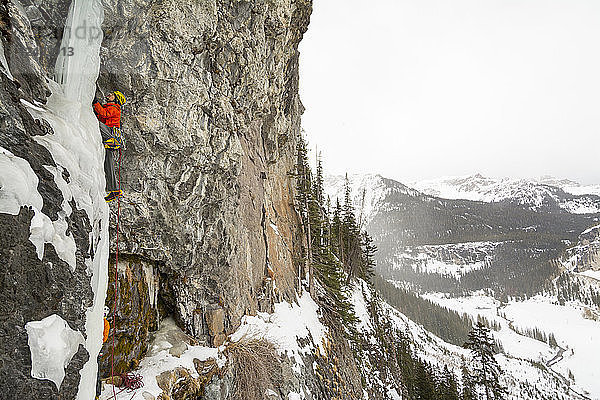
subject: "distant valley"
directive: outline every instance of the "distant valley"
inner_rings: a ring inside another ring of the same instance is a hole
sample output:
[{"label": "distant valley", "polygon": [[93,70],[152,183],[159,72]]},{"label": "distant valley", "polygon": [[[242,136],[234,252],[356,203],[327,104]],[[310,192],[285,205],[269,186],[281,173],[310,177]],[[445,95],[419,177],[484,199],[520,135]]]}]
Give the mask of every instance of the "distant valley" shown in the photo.
[{"label": "distant valley", "polygon": [[[468,177],[448,178],[405,184],[377,175],[348,175],[353,205],[365,229],[372,235],[377,246],[377,271],[383,280],[378,282],[378,289],[387,302],[400,308],[401,312],[439,336],[445,336],[452,326],[451,337],[456,337],[466,317],[476,320],[482,318],[494,328],[496,339],[506,354],[540,363],[545,373],[558,374],[564,382],[581,386],[578,393],[600,399],[600,385],[592,372],[582,367],[591,353],[600,356],[600,344],[585,338],[600,336],[600,191],[600,186],[584,186],[572,181],[549,178],[535,180],[486,178],[478,174]],[[346,178],[342,176],[327,176],[324,184],[332,203],[343,202]],[[462,319],[451,315],[424,316],[432,307],[413,298],[412,294],[462,315]],[[583,331],[555,324],[562,319]],[[443,318],[446,328],[441,328],[434,318]],[[522,345],[533,337],[537,344]]]}]

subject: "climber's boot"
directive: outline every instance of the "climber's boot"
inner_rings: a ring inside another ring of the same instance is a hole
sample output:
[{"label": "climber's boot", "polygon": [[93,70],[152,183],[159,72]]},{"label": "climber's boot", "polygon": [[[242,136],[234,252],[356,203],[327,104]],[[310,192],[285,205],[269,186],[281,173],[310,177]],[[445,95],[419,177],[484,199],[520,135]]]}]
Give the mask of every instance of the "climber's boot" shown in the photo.
[{"label": "climber's boot", "polygon": [[120,190],[116,191],[111,191],[106,197],[105,195],[105,200],[106,202],[110,202],[116,199],[117,198],[122,196],[122,191]]},{"label": "climber's boot", "polygon": [[103,142],[105,149],[110,149],[115,150],[121,148],[121,141],[118,139],[120,138],[109,138]]}]

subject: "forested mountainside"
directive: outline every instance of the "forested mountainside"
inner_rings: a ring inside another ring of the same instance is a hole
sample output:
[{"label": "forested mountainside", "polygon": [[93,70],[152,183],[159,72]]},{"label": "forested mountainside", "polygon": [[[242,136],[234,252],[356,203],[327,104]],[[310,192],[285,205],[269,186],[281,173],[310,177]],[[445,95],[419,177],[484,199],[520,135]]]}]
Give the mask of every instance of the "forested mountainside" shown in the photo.
[{"label": "forested mountainside", "polygon": [[[376,175],[354,175],[346,177],[326,177],[326,192],[334,199],[350,187],[357,213],[378,248],[376,271],[382,275],[373,281],[380,296],[406,316],[449,343],[460,344],[473,324],[479,322],[490,329],[499,353],[536,363],[540,369],[576,386],[574,391],[591,398],[600,397],[600,390],[593,372],[581,366],[600,354],[600,348],[593,338],[599,333],[600,305],[600,270],[598,266],[599,214],[574,212],[557,205],[541,207],[507,198],[484,201],[440,198],[426,195],[399,182]],[[521,199],[534,198],[539,188],[526,180],[517,191]],[[592,200],[594,187],[589,187],[590,194],[571,181],[570,185],[584,191],[579,194]],[[549,189],[550,193],[562,193],[557,187]],[[552,185],[546,178],[544,185]],[[528,391],[523,398],[532,396]]]},{"label": "forested mountainside", "polygon": [[[378,246],[378,270],[384,275],[396,280],[409,282],[422,289],[460,294],[479,289],[492,289],[498,296],[505,295],[517,296],[537,294],[559,271],[559,259],[577,243],[579,234],[598,222],[600,213],[579,214],[567,211],[557,205],[540,208],[507,199],[486,202],[460,199],[444,199],[425,195],[398,182],[377,176],[354,177],[354,202],[363,205],[363,191],[365,207],[357,207],[364,211],[365,228],[370,232]],[[340,177],[328,178],[331,183],[329,193],[336,196],[340,189]],[[529,187],[527,183],[520,191],[526,192]]]}]

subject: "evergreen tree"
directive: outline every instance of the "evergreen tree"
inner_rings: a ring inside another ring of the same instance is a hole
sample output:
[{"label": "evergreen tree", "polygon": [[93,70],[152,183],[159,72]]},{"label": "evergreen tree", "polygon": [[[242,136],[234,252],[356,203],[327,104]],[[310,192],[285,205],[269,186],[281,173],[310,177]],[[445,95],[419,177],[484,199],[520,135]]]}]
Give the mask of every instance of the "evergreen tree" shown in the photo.
[{"label": "evergreen tree", "polygon": [[377,251],[377,247],[374,242],[371,236],[365,231],[362,234],[362,242],[364,258],[363,265],[363,269],[361,272],[361,276],[367,283],[372,283],[372,279],[375,274],[375,255]]},{"label": "evergreen tree", "polygon": [[331,224],[331,235],[330,246],[333,253],[337,255],[341,254],[341,224],[342,226],[341,217],[341,205],[338,198],[336,201],[336,205],[334,210],[332,219]]},{"label": "evergreen tree", "polygon": [[462,378],[462,391],[461,400],[476,400],[476,391],[475,387],[471,378],[471,374],[468,368],[464,359],[463,360],[461,368]]},{"label": "evergreen tree", "polygon": [[309,286],[309,291],[312,297],[314,297],[314,278],[312,260],[312,254],[311,243],[312,245],[311,230],[310,211],[309,206],[312,200],[311,173],[308,158],[307,146],[302,133],[298,138],[296,153],[297,157],[294,176],[296,177],[296,197],[295,208],[300,217],[303,236],[305,243],[303,247],[304,269],[304,274],[308,274]]},{"label": "evergreen tree", "polygon": [[441,372],[438,387],[438,398],[445,400],[459,400],[458,386],[456,380],[454,376],[447,366],[445,366],[443,371]]},{"label": "evergreen tree", "polygon": [[416,373],[416,393],[415,399],[424,400],[435,399],[436,395],[435,390],[435,383],[433,377],[431,366],[425,362],[421,362],[417,364]]},{"label": "evergreen tree", "polygon": [[473,362],[473,370],[471,376],[472,381],[477,390],[483,394],[486,400],[497,399],[503,398],[505,390],[501,385],[499,381],[499,377],[502,372],[494,356],[494,340],[489,330],[480,320],[468,335],[468,340],[463,346],[471,351]]},{"label": "evergreen tree", "polygon": [[[296,177],[296,190],[295,207],[300,217],[303,240],[303,246],[304,276],[308,275],[309,289],[311,296],[320,302],[321,306],[332,313],[337,315],[350,334],[354,336],[356,318],[354,314],[352,305],[348,299],[348,287],[338,251],[342,249],[344,224],[341,218],[342,210],[339,203],[334,211],[333,222],[329,218],[329,201],[325,204],[323,180],[323,169],[320,157],[317,157],[316,175],[312,174],[308,161],[308,153],[304,139],[301,135],[298,139],[297,156],[294,176]],[[318,295],[315,280],[321,284]]]},{"label": "evergreen tree", "polygon": [[[367,256],[365,252],[364,232],[362,234],[359,225],[356,219],[355,210],[352,200],[350,182],[346,173],[344,192],[344,203],[341,210],[340,242],[341,243],[339,256],[346,274],[346,285],[349,285],[352,278],[361,278],[367,280],[371,278],[366,274],[367,268],[365,264],[367,261]],[[372,246],[370,255],[371,259],[376,249]]]}]

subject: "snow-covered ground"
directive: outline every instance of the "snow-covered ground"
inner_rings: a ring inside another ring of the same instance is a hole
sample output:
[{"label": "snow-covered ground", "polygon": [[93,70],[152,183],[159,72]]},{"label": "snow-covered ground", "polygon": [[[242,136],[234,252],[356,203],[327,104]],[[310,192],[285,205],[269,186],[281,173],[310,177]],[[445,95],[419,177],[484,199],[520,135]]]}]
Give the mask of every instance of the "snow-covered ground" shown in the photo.
[{"label": "snow-covered ground", "polygon": [[[308,293],[304,292],[297,302],[292,304],[285,302],[275,304],[273,313],[259,313],[255,316],[247,316],[243,317],[241,326],[230,336],[225,344],[217,348],[211,347],[191,345],[185,334],[170,319],[162,320],[160,329],[155,335],[148,354],[140,363],[139,368],[134,372],[142,376],[144,386],[134,392],[120,391],[119,387],[114,389],[117,394],[116,400],[145,400],[151,396],[158,397],[162,391],[155,378],[162,373],[181,367],[188,369],[192,377],[199,377],[193,363],[194,358],[203,361],[213,358],[221,368],[228,362],[224,352],[228,343],[250,338],[265,339],[273,344],[280,355],[288,356],[292,361],[294,371],[299,374],[304,363],[301,356],[311,352],[319,346],[323,351],[323,343],[328,329],[319,321],[319,309]],[[112,385],[105,384],[100,400],[114,399]],[[298,400],[307,398],[301,389],[299,393],[290,392],[287,398]],[[313,338],[304,347],[299,344],[298,339],[304,339]],[[313,365],[306,365],[307,369]]]},{"label": "snow-covered ground", "polygon": [[574,182],[570,182],[570,183],[559,186],[566,192],[575,195],[579,195],[592,194],[600,196],[600,185],[582,185],[578,183]]},{"label": "snow-covered ground", "polygon": [[301,356],[313,350],[313,346],[300,347],[297,339],[311,336],[314,344],[323,351],[323,341],[327,333],[327,328],[319,321],[319,307],[306,291],[302,296],[298,298],[298,304],[292,304],[285,302],[275,304],[273,314],[259,313],[255,316],[244,316],[240,328],[231,336],[230,340],[235,342],[245,337],[256,338],[263,338],[274,344],[281,354],[285,354],[296,362],[296,371],[300,373],[299,367],[302,362]]},{"label": "snow-covered ground", "polygon": [[[525,301],[511,301],[504,305],[492,298],[481,293],[467,297],[449,298],[443,294],[433,293],[422,296],[440,305],[476,317],[480,315],[501,325],[501,329],[494,333],[495,338],[500,341],[507,355],[544,364],[552,359],[560,352],[563,358],[549,368],[568,380],[569,370],[575,378],[574,390],[594,399],[600,399],[600,369],[596,367],[600,358],[600,322],[584,318],[584,312],[587,307],[573,302],[560,306],[554,298],[537,296]],[[521,330],[536,328],[548,335],[552,333],[556,338],[558,345],[567,351],[563,352],[559,349],[552,348],[547,344],[516,333],[510,326]]]},{"label": "snow-covered ground", "polygon": [[598,280],[599,282],[600,280],[600,271],[592,270],[586,270],[588,271],[581,272],[580,275],[581,275]]},{"label": "snow-covered ground", "polygon": [[577,384],[589,392],[593,398],[600,399],[600,322],[584,318],[584,311],[590,308],[574,303],[569,303],[564,306],[551,303],[547,297],[537,296],[523,302],[511,302],[502,310],[509,319],[513,320],[514,325],[523,328],[531,328],[536,327],[542,331],[553,332],[560,346],[568,350],[563,355],[564,359],[556,364],[551,368],[567,377],[570,370],[575,377]]},{"label": "snow-covered ground", "polygon": [[600,212],[600,207],[597,202],[586,198],[583,198],[575,200],[564,201],[560,203],[560,207],[569,212],[575,214],[591,214]]}]

